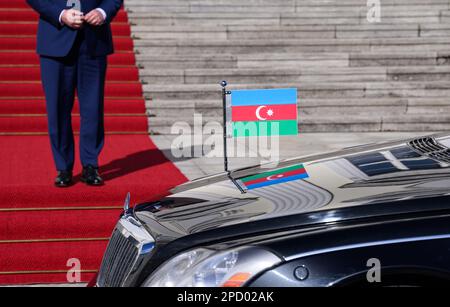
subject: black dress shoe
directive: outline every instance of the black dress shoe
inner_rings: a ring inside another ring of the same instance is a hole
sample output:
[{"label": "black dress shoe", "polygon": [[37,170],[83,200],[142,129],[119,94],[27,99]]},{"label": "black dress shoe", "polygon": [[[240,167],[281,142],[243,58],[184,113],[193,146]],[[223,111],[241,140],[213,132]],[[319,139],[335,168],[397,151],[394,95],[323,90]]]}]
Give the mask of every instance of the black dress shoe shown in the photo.
[{"label": "black dress shoe", "polygon": [[58,174],[55,180],[55,183],[54,183],[56,187],[64,188],[65,187],[69,187],[72,183],[72,172],[70,171],[58,171]]},{"label": "black dress shoe", "polygon": [[84,183],[91,186],[99,186],[103,185],[103,180],[100,176],[97,168],[90,165],[83,167],[82,175],[80,180]]}]

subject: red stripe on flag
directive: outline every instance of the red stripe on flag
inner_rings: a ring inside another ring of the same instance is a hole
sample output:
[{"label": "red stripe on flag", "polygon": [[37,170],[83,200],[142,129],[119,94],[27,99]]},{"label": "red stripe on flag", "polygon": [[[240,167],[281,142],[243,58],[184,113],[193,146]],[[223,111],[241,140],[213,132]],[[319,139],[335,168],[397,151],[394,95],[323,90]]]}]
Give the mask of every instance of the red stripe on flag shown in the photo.
[{"label": "red stripe on flag", "polygon": [[232,121],[235,122],[256,121],[275,120],[297,120],[297,104],[288,104],[286,105],[271,105],[249,106],[238,106],[232,107]]},{"label": "red stripe on flag", "polygon": [[271,176],[261,178],[251,181],[245,182],[245,185],[248,186],[261,183],[268,181],[274,181],[279,179],[286,178],[293,176],[304,174],[306,173],[306,169],[305,168],[301,168],[296,170]]}]

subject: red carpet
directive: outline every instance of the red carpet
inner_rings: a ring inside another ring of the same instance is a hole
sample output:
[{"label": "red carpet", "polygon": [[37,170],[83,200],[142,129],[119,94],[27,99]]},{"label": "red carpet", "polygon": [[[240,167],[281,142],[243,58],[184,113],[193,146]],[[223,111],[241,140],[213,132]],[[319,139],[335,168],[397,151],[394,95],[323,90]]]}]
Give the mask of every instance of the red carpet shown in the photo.
[{"label": "red carpet", "polygon": [[[36,48],[36,41],[34,37],[28,37],[26,36],[21,38],[17,37],[0,37],[0,45],[3,50],[27,50]],[[115,40],[115,50],[120,52],[121,51],[128,51],[132,50],[133,44],[132,39],[128,37],[117,37]],[[0,19],[1,21],[1,16]]]},{"label": "red carpet", "polygon": [[[75,185],[68,189],[57,189],[52,186],[55,173],[47,132],[47,124],[44,95],[40,81],[39,59],[34,50],[37,25],[37,14],[27,7],[24,0],[0,1],[0,167],[1,171],[0,182],[0,284],[66,283],[67,259],[76,258],[81,261],[82,281],[89,281],[97,270],[108,239],[120,213],[126,193],[132,192],[133,202],[145,201],[166,195],[168,190],[186,180],[176,167],[158,150],[147,135],[148,126],[141,84],[136,66],[127,14],[122,9],[113,25],[117,53],[109,58],[109,68],[107,76],[105,107],[105,123],[107,134],[105,148],[100,158],[102,175],[106,182],[105,186],[97,188],[87,187],[79,182],[81,168],[78,163],[75,169]],[[73,113],[73,124],[75,131],[79,130],[79,108],[76,100]]]},{"label": "red carpet", "polygon": [[[38,56],[34,51],[30,50],[26,52],[5,51],[0,49],[0,66],[9,66],[14,65],[17,67],[35,65],[39,65],[39,60]],[[111,68],[115,66],[133,66],[135,63],[135,57],[133,51],[125,51],[121,52],[118,52],[110,56],[108,61]],[[3,24],[0,23],[0,29]]]},{"label": "red carpet", "polygon": [[[0,67],[0,81],[36,81],[40,79],[40,71],[39,67],[35,66],[36,67],[17,67],[13,70],[9,67]],[[108,81],[113,82],[119,82],[121,81],[128,82],[131,80],[138,80],[139,76],[138,73],[138,69],[135,67],[113,67],[107,70],[107,77]]]},{"label": "red carpet", "polygon": [[[40,99],[21,99],[19,104],[17,99],[0,99],[0,117],[11,114],[45,114],[46,111],[44,98]],[[145,101],[141,98],[128,99],[107,99],[105,102],[105,114],[141,114],[145,113]],[[74,105],[74,112],[79,114],[79,107],[77,99]]]},{"label": "red carpet", "polygon": [[[32,36],[36,35],[38,23],[36,22],[22,22],[24,23],[7,24],[3,25],[0,29],[0,35],[10,36],[15,35],[19,35],[23,36],[27,35]],[[130,28],[128,24],[124,23],[114,24],[112,27],[113,34],[116,36],[130,36],[131,34]],[[25,3],[25,1],[22,2]]]},{"label": "red carpet", "polygon": [[[24,82],[22,83],[18,83],[15,81],[0,81],[0,92],[3,97],[12,97],[16,98],[25,97],[43,97],[44,95],[41,83],[36,81],[28,83]],[[116,83],[111,81],[107,82],[105,92],[106,97],[113,98],[131,98],[142,97],[142,88],[141,84],[137,82],[121,83]]]}]

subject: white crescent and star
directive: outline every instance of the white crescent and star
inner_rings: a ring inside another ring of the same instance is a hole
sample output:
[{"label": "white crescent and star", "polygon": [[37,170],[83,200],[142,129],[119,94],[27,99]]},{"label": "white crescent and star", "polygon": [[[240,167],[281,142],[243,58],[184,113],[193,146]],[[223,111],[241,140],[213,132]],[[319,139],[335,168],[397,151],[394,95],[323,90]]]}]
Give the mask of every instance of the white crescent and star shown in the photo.
[{"label": "white crescent and star", "polygon": [[256,111],[256,117],[260,120],[265,120],[268,118],[263,118],[260,114],[261,111],[265,108],[267,107],[265,106],[259,106]]},{"label": "white crescent and star", "polygon": [[[259,120],[264,121],[268,119],[266,118],[261,116],[261,111],[266,108],[268,107],[266,106],[262,105],[264,106],[259,106],[256,111],[256,116],[258,119]],[[269,109],[266,113],[269,117],[273,116],[274,113],[272,109]]]}]

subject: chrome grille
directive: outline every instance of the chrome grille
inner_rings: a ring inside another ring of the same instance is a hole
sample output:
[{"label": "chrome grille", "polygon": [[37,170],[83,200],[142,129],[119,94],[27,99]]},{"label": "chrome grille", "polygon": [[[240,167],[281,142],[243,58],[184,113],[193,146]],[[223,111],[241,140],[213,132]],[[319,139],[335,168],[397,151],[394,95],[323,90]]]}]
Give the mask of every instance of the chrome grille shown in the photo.
[{"label": "chrome grille", "polygon": [[408,145],[417,152],[422,155],[427,156],[432,159],[439,161],[439,162],[450,163],[450,149],[438,143],[434,138],[428,137],[419,138],[409,142]]},{"label": "chrome grille", "polygon": [[112,235],[103,259],[99,274],[97,280],[97,286],[102,287],[118,287],[125,286],[129,283],[128,278],[137,270],[136,266],[139,260],[143,257],[147,257],[152,251],[155,245],[155,240],[145,229],[142,224],[131,215],[124,214],[118,222]]},{"label": "chrome grille", "polygon": [[119,229],[116,228],[113,233],[104,256],[97,283],[101,287],[118,287],[122,286],[132,269],[140,251],[131,237],[126,238]]}]

